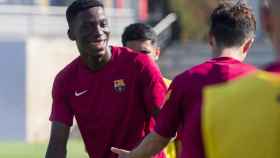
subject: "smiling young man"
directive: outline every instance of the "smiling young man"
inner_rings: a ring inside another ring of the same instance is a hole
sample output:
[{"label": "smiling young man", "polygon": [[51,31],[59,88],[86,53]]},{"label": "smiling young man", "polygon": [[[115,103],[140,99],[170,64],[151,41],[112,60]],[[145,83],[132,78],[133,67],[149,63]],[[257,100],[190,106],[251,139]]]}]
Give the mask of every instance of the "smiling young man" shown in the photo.
[{"label": "smiling young man", "polygon": [[239,2],[238,4],[230,3],[222,3],[212,12],[211,21],[209,42],[211,46],[214,58],[211,59],[190,69],[175,77],[168,91],[166,101],[157,119],[155,130],[144,139],[141,144],[130,152],[120,149],[112,148],[112,151],[118,154],[120,158],[148,158],[164,148],[171,138],[175,136],[176,132],[179,128],[181,133],[182,149],[181,158],[205,158],[201,127],[201,110],[203,101],[202,98],[202,91],[205,86],[211,85],[228,81],[251,73],[255,71],[255,67],[248,65],[243,62],[254,40],[256,25],[255,17],[252,10],[245,4]]},{"label": "smiling young man", "polygon": [[[76,0],[67,8],[66,15],[69,27],[68,34],[70,39],[76,42],[80,55],[58,73],[54,81],[52,94],[53,98],[52,111],[50,117],[52,123],[50,140],[46,155],[46,158],[65,158],[67,142],[71,125],[75,116],[87,151],[90,158],[113,158],[117,156],[110,152],[110,146],[116,146],[130,150],[140,143],[143,138],[154,128],[146,126],[152,118],[156,116],[162,104],[166,92],[166,88],[160,72],[156,64],[150,58],[145,55],[134,52],[127,48],[108,46],[108,42],[110,34],[107,18],[105,14],[103,4],[97,0]],[[156,157],[164,157],[163,152]]]}]

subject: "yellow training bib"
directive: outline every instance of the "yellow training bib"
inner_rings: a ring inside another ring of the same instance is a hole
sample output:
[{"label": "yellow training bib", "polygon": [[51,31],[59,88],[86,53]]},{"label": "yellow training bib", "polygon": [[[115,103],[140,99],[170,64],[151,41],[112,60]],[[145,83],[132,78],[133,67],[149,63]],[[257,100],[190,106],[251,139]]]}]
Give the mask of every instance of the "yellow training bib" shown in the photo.
[{"label": "yellow training bib", "polygon": [[204,94],[203,116],[202,121],[204,142],[207,158],[280,158],[280,80],[280,76],[260,71],[246,77],[224,84],[216,86],[212,86],[205,89]]}]

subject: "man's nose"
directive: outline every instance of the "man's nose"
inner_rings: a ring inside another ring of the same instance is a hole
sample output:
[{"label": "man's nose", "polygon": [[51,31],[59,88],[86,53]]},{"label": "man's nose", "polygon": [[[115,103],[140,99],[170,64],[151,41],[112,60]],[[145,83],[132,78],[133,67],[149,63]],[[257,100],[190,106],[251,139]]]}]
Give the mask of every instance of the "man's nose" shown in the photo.
[{"label": "man's nose", "polygon": [[98,36],[102,35],[103,29],[100,25],[96,25],[95,27],[94,25],[94,31],[95,29],[94,34]]}]

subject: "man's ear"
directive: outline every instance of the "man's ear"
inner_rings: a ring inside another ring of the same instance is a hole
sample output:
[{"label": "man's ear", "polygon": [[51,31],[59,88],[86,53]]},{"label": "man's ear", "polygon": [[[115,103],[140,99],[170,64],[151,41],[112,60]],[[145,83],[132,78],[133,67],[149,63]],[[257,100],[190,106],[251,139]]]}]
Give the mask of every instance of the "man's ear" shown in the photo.
[{"label": "man's ear", "polygon": [[214,36],[210,31],[208,35],[208,40],[209,46],[213,48],[213,47],[215,44],[215,40]]},{"label": "man's ear", "polygon": [[156,62],[159,58],[160,54],[160,49],[161,48],[158,47],[154,48],[154,57],[153,57]]},{"label": "man's ear", "polygon": [[68,38],[73,41],[75,41],[75,37],[73,33],[70,29],[68,29],[67,34],[68,34]]},{"label": "man's ear", "polygon": [[250,48],[251,48],[254,41],[254,39],[253,38],[248,40],[244,43],[242,51],[243,54],[247,54]]},{"label": "man's ear", "polygon": [[157,46],[156,51],[155,53],[158,58],[160,55],[160,48],[158,47]]}]

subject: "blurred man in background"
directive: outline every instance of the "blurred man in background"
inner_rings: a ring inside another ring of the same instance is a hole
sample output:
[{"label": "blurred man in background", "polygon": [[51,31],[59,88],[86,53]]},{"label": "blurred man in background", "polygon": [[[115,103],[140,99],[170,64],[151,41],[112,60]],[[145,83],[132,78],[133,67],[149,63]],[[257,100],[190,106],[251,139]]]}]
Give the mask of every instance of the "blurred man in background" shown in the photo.
[{"label": "blurred man in background", "polygon": [[[46,158],[66,158],[66,148],[69,135],[69,130],[73,123],[73,117],[76,118],[85,146],[90,158],[113,158],[117,156],[110,152],[110,146],[115,146],[127,149],[133,149],[154,127],[146,128],[146,124],[151,122],[146,118],[155,119],[163,102],[164,97],[166,93],[166,87],[159,69],[156,64],[147,56],[122,47],[108,46],[110,34],[107,17],[106,17],[103,4],[97,0],[76,0],[67,8],[66,15],[69,27],[68,35],[71,40],[76,42],[80,55],[63,69],[56,77],[53,86],[52,94],[53,98],[52,111],[49,119],[52,121],[51,134],[47,151]],[[165,158],[165,154],[161,153],[156,157]]]},{"label": "blurred man in background", "polygon": [[241,76],[247,75],[255,71],[255,67],[243,63],[244,60],[254,40],[256,29],[256,21],[253,12],[248,5],[240,2],[236,3],[221,3],[212,13],[210,21],[211,21],[209,41],[213,54],[214,58],[209,60],[186,71],[176,77],[172,83],[167,94],[166,102],[157,119],[155,131],[148,135],[139,146],[130,152],[120,149],[112,148],[112,151],[118,154],[120,158],[140,158],[149,157],[155,154],[167,145],[170,139],[174,137],[179,127],[182,127],[182,134],[181,138],[183,147],[181,157],[184,158],[204,158],[204,147],[202,138],[201,123],[202,91],[205,86],[216,84],[235,79]]},{"label": "blurred man in background", "polygon": [[276,0],[262,0],[260,8],[261,22],[263,29],[267,34],[271,41],[274,48],[276,52],[276,57],[274,62],[272,63],[271,63],[265,67],[265,70],[272,72],[280,73],[280,18],[279,9],[278,7],[280,2]]},{"label": "blurred man in background", "polygon": [[[158,45],[158,42],[157,35],[151,26],[141,23],[134,23],[126,27],[122,35],[122,42],[123,46],[127,47],[144,54],[148,55],[151,59],[156,61],[159,59],[160,53],[160,49]],[[165,152],[168,158],[173,158],[180,157],[181,145],[181,141],[180,143],[179,139],[175,138],[175,141],[170,143],[169,144],[165,150]],[[164,78],[165,84],[166,82],[167,87],[171,84],[171,80]],[[154,122],[152,122],[152,125],[154,125]]]},{"label": "blurred man in background", "polygon": [[[160,49],[157,42],[157,35],[151,26],[141,23],[135,23],[126,27],[122,35],[122,42],[123,46],[127,47],[141,53],[148,55],[152,60],[156,61],[159,59],[160,53]],[[168,87],[171,82],[169,79],[165,78],[163,79]]]}]

